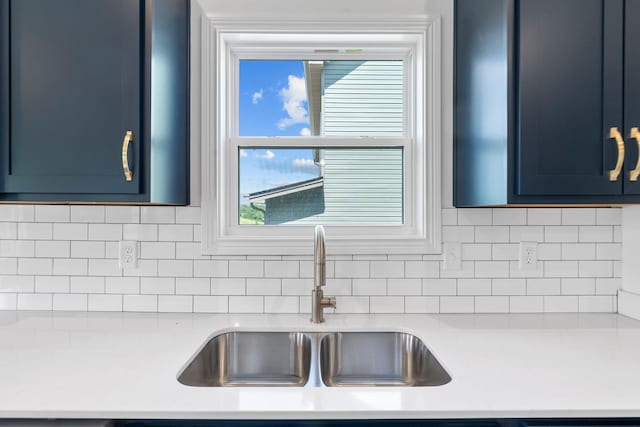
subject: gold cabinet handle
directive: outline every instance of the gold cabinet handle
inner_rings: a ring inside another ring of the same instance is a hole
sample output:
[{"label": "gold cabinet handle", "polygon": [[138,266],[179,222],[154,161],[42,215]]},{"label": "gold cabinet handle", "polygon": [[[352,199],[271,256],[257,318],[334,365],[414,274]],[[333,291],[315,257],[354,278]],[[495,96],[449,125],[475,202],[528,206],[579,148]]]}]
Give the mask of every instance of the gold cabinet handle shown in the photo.
[{"label": "gold cabinet handle", "polygon": [[638,127],[631,128],[630,137],[636,140],[638,147],[638,158],[635,169],[630,172],[630,182],[637,182],[640,175],[640,131]]},{"label": "gold cabinet handle", "polygon": [[614,139],[617,145],[618,151],[618,157],[615,169],[609,171],[609,180],[612,181],[617,181],[617,180],[621,173],[624,161],[625,153],[625,149],[624,140],[620,132],[617,127],[610,128],[610,133],[609,138]]},{"label": "gold cabinet handle", "polygon": [[128,154],[129,143],[133,140],[133,131],[127,131],[124,138],[122,148],[122,165],[126,181],[133,181],[133,172],[129,169]]}]

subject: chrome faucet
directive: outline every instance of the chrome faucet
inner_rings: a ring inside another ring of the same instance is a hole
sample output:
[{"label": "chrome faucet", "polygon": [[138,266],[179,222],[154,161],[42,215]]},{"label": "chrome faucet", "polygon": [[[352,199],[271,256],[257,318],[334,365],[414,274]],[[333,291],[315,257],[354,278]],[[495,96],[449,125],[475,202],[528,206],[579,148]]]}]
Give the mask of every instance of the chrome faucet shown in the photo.
[{"label": "chrome faucet", "polygon": [[324,297],[322,287],[326,285],[326,263],[325,240],[325,233],[323,225],[316,225],[314,232],[314,287],[312,291],[312,314],[311,321],[314,323],[320,323],[324,322],[324,317],[323,310],[326,308],[336,308],[336,301],[335,297]]}]

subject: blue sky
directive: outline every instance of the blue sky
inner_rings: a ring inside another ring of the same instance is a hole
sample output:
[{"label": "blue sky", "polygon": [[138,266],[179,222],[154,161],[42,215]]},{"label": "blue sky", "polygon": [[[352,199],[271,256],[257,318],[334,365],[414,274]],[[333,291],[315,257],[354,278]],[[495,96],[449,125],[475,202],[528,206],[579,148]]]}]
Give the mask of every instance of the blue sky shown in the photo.
[{"label": "blue sky", "polygon": [[[303,61],[271,61],[241,60],[240,65],[239,136],[296,136],[308,134],[309,125],[303,65]],[[313,155],[312,150],[300,149],[277,149],[277,140],[274,140],[274,149],[244,149],[239,153],[240,171],[240,192],[242,196],[246,194],[317,177],[320,169],[312,163]],[[248,203],[245,198],[241,197],[240,204]]]}]

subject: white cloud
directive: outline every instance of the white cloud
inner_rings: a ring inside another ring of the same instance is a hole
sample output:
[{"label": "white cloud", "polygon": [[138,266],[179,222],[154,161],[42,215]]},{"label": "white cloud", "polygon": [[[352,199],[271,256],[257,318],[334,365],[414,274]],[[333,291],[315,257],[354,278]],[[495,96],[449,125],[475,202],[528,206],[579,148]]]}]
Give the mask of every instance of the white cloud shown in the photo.
[{"label": "white cloud", "polygon": [[278,123],[278,128],[282,130],[292,125],[302,123],[309,123],[308,112],[304,105],[307,100],[306,86],[304,77],[299,77],[292,75],[288,75],[288,86],[280,90],[279,94],[283,102],[283,110],[287,111],[288,117],[281,119]]},{"label": "white cloud", "polygon": [[318,167],[312,159],[305,159],[300,158],[292,160],[292,170],[296,172],[307,173],[305,174],[316,175],[318,172]]},{"label": "white cloud", "polygon": [[263,97],[263,89],[261,88],[258,92],[254,92],[252,96],[252,102],[254,105],[258,103]]},{"label": "white cloud", "polygon": [[240,152],[240,157],[243,158],[247,157],[248,155],[249,154],[245,151],[247,150],[241,149]]},{"label": "white cloud", "polygon": [[301,129],[300,134],[302,136],[311,136],[311,132],[309,128],[308,127],[304,127],[306,128]]},{"label": "white cloud", "polygon": [[275,153],[269,150],[266,150],[264,154],[256,154],[256,157],[268,160],[275,158]]}]

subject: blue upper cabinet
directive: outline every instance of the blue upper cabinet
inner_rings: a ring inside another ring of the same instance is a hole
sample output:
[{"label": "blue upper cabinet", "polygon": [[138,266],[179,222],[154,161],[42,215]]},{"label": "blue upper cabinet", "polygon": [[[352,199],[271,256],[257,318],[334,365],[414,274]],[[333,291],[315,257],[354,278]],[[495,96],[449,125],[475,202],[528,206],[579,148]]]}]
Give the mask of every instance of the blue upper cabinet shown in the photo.
[{"label": "blue upper cabinet", "polygon": [[640,68],[640,30],[624,23],[640,19],[640,0],[456,0],[455,55],[455,181],[454,198],[456,206],[476,206],[522,204],[546,204],[623,203],[640,201],[640,185],[630,181],[632,169],[636,167],[639,144],[630,136],[632,115],[640,128],[639,105],[628,99],[631,92],[640,93],[640,74],[632,71]]},{"label": "blue upper cabinet", "polygon": [[0,201],[111,202],[186,204],[188,196],[188,4],[187,0],[0,0]]}]

